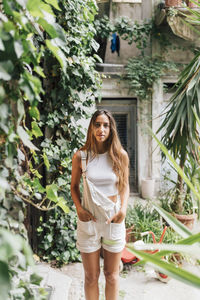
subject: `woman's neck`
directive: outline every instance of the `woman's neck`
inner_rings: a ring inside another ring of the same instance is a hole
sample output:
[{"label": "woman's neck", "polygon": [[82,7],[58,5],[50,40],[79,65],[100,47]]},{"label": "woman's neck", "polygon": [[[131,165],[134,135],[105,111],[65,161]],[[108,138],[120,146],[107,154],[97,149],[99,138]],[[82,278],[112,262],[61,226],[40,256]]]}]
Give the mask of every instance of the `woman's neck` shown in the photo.
[{"label": "woman's neck", "polygon": [[107,145],[103,144],[97,144],[97,150],[99,154],[101,154],[105,153],[108,149],[107,150]]}]

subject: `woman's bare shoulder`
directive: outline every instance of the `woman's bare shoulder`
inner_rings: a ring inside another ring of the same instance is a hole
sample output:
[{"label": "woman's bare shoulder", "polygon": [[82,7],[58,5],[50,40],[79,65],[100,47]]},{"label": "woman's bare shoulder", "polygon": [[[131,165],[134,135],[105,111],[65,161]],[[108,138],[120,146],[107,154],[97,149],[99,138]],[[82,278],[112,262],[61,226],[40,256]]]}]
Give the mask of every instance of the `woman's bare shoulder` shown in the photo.
[{"label": "woman's bare shoulder", "polygon": [[81,154],[80,150],[79,150],[75,152],[72,158],[73,162],[80,163],[81,161]]}]

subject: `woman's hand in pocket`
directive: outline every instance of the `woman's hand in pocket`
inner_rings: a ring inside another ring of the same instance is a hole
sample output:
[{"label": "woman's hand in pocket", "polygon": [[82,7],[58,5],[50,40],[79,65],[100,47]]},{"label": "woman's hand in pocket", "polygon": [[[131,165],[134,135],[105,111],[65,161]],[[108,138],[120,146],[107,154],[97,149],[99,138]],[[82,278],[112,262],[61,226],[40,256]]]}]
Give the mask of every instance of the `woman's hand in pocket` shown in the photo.
[{"label": "woman's hand in pocket", "polygon": [[124,210],[120,209],[118,213],[117,213],[111,218],[107,221],[107,224],[112,223],[110,222],[115,223],[122,223],[125,218],[126,214],[126,212]]},{"label": "woman's hand in pocket", "polygon": [[94,216],[88,211],[86,210],[82,207],[80,207],[77,211],[78,216],[79,220],[83,222],[87,222],[91,220],[94,220],[92,221],[96,222],[96,220]]}]

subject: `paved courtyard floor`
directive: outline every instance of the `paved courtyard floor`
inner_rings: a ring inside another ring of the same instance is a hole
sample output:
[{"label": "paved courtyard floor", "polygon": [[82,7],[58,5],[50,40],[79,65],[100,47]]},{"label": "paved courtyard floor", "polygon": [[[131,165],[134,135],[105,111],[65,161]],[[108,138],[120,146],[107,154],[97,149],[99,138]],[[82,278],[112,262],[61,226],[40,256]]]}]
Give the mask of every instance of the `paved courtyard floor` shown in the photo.
[{"label": "paved courtyard floor", "polygon": [[[164,283],[158,280],[155,273],[153,269],[149,267],[146,268],[146,270],[136,267],[132,266],[129,270],[122,272],[120,276],[120,293],[119,300],[187,300],[200,300],[200,289],[190,286],[183,283],[174,279],[170,279],[168,283]],[[72,279],[71,285],[69,289],[68,300],[84,300],[83,275],[83,269],[81,263],[77,263],[68,265],[62,268],[62,272],[68,276]],[[105,300],[104,293],[105,282],[104,279],[103,273],[101,270],[100,282],[99,282],[101,297],[100,295],[100,300]],[[192,266],[186,263],[183,267],[192,272],[200,276],[200,266]],[[58,300],[64,300],[63,298]]]}]

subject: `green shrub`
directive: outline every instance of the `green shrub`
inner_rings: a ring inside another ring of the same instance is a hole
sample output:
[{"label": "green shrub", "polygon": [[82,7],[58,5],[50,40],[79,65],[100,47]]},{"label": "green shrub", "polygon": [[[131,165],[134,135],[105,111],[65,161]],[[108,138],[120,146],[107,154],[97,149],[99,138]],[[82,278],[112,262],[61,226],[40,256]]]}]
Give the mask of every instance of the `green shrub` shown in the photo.
[{"label": "green shrub", "polygon": [[77,217],[76,212],[74,207],[72,206],[69,213],[66,214],[58,208],[48,213],[48,218],[45,222],[41,217],[41,226],[37,229],[38,233],[42,238],[40,245],[39,243],[39,248],[38,253],[41,258],[46,261],[50,262],[58,267],[64,264],[71,262],[80,261],[80,254],[76,247],[76,227]]},{"label": "green shrub", "polygon": [[[133,206],[128,206],[127,213],[125,221],[126,227],[131,227],[131,225],[134,225],[133,230],[132,232],[136,240],[140,240],[141,239],[146,243],[152,243],[153,241],[152,236],[153,235],[149,234],[142,236],[141,233],[152,231],[155,235],[156,241],[159,241],[163,231],[165,224],[163,223],[159,214],[156,210],[151,208],[151,206],[146,206],[139,204],[137,204]],[[168,227],[166,231],[164,236],[163,243],[172,243],[178,241],[179,237],[179,235],[175,233],[172,229]]]}]

